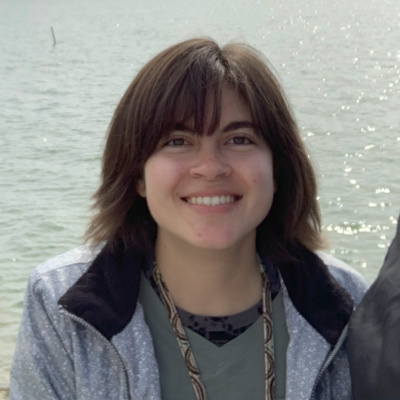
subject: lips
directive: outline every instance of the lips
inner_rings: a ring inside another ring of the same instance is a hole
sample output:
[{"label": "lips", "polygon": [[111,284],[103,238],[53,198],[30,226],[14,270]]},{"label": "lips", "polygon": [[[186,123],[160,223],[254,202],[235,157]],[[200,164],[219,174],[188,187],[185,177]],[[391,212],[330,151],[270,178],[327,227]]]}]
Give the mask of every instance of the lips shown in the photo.
[{"label": "lips", "polygon": [[227,204],[233,203],[239,200],[240,196],[228,195],[223,195],[219,196],[198,196],[188,197],[184,198],[185,201],[191,204],[215,207]]}]

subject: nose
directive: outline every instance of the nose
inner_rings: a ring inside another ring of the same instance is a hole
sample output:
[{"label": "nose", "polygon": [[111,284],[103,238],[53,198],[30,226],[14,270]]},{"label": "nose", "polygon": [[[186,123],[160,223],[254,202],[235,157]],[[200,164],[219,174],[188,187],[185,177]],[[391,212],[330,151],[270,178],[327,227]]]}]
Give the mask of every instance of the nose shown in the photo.
[{"label": "nose", "polygon": [[[202,177],[209,181],[215,180],[223,176],[228,176],[232,172],[230,164],[227,158],[214,142],[205,140],[203,144],[195,158],[193,160],[193,164],[190,170],[191,177]],[[208,137],[203,139],[209,139]]]}]

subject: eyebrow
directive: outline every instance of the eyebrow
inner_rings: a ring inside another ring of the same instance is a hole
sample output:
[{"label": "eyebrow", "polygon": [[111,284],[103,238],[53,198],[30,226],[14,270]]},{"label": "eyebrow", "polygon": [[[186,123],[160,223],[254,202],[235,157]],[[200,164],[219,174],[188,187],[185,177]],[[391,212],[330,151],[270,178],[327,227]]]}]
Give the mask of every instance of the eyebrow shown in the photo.
[{"label": "eyebrow", "polygon": [[222,132],[224,133],[235,130],[243,128],[249,128],[254,129],[254,125],[252,122],[245,120],[240,120],[238,121],[233,121],[231,122],[223,128]]},{"label": "eyebrow", "polygon": [[194,133],[194,131],[190,128],[182,123],[178,123],[177,125],[176,123],[174,130],[190,133]]},{"label": "eyebrow", "polygon": [[[223,128],[222,132],[225,133],[231,131],[233,131],[238,129],[247,128],[255,129],[255,127],[253,123],[247,120],[236,120],[238,121],[233,121],[231,122]],[[181,131],[190,133],[194,133],[194,131],[190,128],[182,123],[175,125],[175,129]]]}]

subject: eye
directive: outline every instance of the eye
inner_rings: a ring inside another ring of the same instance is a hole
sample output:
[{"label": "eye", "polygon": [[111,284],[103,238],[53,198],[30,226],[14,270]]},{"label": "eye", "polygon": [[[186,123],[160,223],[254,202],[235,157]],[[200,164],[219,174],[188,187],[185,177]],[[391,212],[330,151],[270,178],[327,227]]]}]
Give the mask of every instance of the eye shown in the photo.
[{"label": "eye", "polygon": [[167,140],[163,145],[165,147],[179,147],[184,146],[188,144],[188,142],[186,139],[179,137],[175,137]]},{"label": "eye", "polygon": [[241,135],[237,135],[229,139],[227,143],[229,144],[238,145],[249,145],[254,143],[255,142],[246,136]]}]

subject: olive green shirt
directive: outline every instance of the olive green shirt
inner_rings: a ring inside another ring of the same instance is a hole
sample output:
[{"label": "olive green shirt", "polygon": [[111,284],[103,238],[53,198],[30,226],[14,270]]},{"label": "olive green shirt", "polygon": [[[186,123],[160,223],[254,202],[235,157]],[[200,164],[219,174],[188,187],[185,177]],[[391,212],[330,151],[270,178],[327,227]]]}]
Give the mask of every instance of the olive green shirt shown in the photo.
[{"label": "olive green shirt", "polygon": [[[246,331],[224,345],[219,347],[203,337],[189,329],[185,329],[204,384],[207,392],[208,400],[265,400],[263,333],[263,322],[261,316]],[[143,307],[146,321],[152,335],[155,353],[159,369],[162,400],[197,400],[188,372],[165,308],[158,296],[146,278],[142,275],[139,300]],[[289,340],[286,323],[282,293],[281,289],[272,303],[274,344],[275,348],[275,382],[276,400],[285,400],[286,366],[286,351]]]}]

